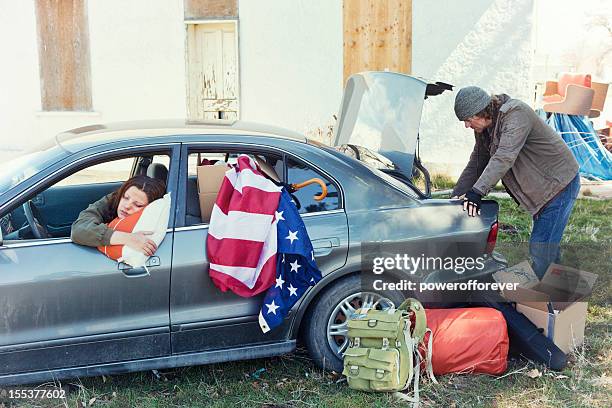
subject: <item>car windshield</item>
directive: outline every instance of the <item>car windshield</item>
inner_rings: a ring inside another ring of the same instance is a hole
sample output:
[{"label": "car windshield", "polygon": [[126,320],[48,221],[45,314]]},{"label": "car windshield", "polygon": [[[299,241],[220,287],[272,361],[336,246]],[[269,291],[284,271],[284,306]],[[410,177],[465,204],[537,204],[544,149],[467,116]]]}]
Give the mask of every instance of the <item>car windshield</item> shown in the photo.
[{"label": "car windshield", "polygon": [[27,152],[3,164],[3,170],[0,174],[0,195],[12,188],[23,181],[28,179],[47,167],[51,164],[68,155],[66,151],[56,146],[49,148],[48,145],[38,149]]}]

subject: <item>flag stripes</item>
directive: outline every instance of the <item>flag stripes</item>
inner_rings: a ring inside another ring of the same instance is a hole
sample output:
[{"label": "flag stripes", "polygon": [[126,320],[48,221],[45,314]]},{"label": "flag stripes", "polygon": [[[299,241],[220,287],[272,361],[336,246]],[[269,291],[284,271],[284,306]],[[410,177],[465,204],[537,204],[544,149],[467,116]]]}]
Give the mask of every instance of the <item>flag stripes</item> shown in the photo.
[{"label": "flag stripes", "polygon": [[230,290],[243,297],[253,296],[267,289],[274,281],[276,270],[277,235],[274,214],[277,208],[281,189],[261,174],[257,168],[255,162],[245,155],[238,157],[237,166],[227,171],[213,208],[207,241],[207,253],[210,264],[209,274],[214,284],[223,291]]}]

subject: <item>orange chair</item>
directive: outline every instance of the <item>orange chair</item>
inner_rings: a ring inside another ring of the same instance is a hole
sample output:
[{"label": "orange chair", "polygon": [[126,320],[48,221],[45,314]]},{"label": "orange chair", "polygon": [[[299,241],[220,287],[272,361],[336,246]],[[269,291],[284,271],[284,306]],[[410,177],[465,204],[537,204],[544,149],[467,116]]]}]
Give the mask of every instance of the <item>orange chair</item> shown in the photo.
[{"label": "orange chair", "polygon": [[604,108],[604,105],[606,98],[608,90],[609,84],[605,83],[592,82],[591,87],[595,92],[591,108],[589,115],[590,118],[594,118],[599,117]]},{"label": "orange chair", "polygon": [[565,73],[561,74],[558,81],[547,81],[543,99],[545,103],[543,107],[544,111],[576,115],[590,115],[595,95],[595,91],[592,87],[591,74],[573,74]]}]

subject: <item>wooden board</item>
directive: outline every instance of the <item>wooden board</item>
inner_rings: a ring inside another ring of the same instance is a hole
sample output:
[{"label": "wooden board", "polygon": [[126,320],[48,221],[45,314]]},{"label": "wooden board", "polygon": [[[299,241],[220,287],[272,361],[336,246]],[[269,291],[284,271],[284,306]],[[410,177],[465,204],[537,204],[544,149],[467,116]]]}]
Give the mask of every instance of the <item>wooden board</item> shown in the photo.
[{"label": "wooden board", "polygon": [[238,16],[238,5],[237,0],[184,0],[184,17],[186,20],[193,19],[200,19],[223,18],[232,17],[234,18]]},{"label": "wooden board", "polygon": [[411,73],[412,35],[412,0],[343,0],[343,41],[344,63],[343,77],[345,82],[351,74],[363,71],[386,70],[407,73]]},{"label": "wooden board", "polygon": [[236,43],[236,25],[233,21],[226,23],[187,24],[187,62],[188,82],[187,86],[188,108],[188,116],[190,120],[231,119],[237,119],[239,110],[238,95],[238,67]]},{"label": "wooden board", "polygon": [[41,79],[41,102],[43,111],[92,111],[89,41],[88,27],[85,0],[36,0],[35,5],[37,24],[40,75]]}]

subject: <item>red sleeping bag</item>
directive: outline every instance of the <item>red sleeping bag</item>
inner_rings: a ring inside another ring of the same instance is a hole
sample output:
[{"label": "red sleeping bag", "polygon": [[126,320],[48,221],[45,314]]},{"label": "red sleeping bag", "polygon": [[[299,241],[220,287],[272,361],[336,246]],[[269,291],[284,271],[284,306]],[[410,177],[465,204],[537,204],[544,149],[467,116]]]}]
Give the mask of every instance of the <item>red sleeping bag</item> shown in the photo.
[{"label": "red sleeping bag", "polygon": [[[450,373],[482,373],[499,375],[507,369],[507,357],[509,346],[509,341],[506,322],[501,312],[492,308],[456,308],[454,309],[426,309],[427,325],[431,330],[433,335],[432,350],[432,364],[434,374],[438,375]],[[424,344],[426,344],[430,334],[427,333]]]}]

